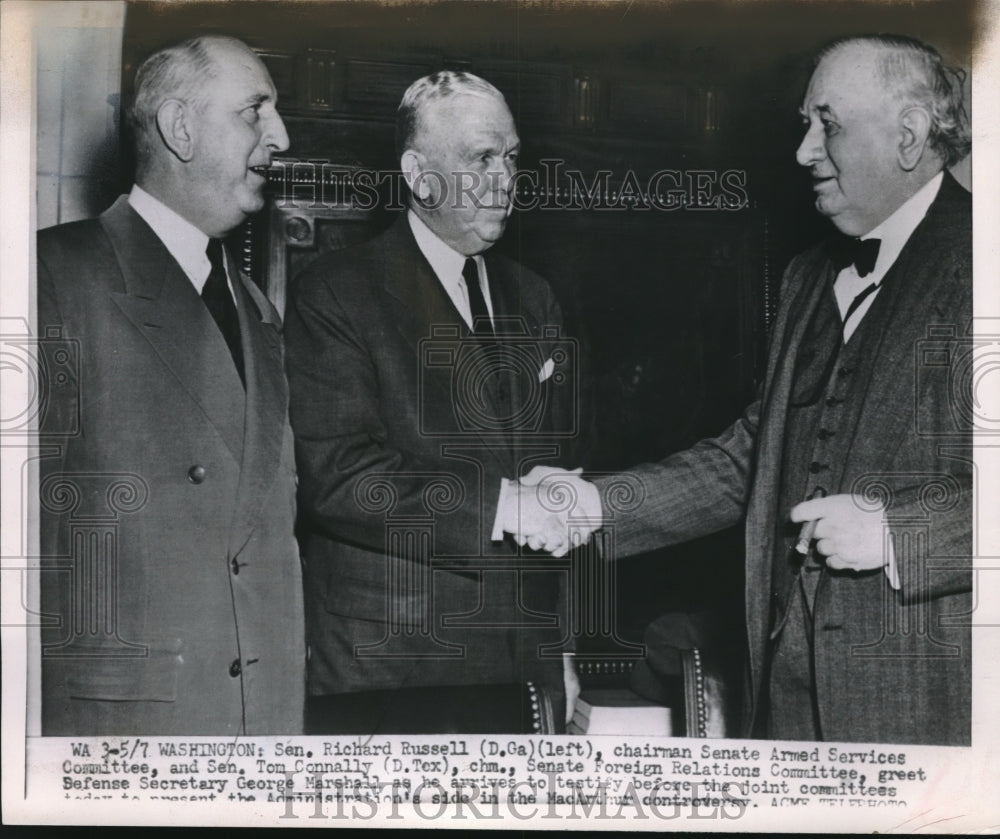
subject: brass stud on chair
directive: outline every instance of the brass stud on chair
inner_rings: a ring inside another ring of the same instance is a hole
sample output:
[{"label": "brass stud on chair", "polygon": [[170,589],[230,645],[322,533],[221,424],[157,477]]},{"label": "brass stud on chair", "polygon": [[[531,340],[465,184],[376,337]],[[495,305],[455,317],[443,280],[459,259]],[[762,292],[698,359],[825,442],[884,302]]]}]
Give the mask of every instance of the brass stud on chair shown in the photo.
[{"label": "brass stud on chair", "polygon": [[533,726],[534,733],[540,733],[542,728],[539,700],[536,689],[533,683],[529,681],[525,683],[529,693],[532,708]]}]

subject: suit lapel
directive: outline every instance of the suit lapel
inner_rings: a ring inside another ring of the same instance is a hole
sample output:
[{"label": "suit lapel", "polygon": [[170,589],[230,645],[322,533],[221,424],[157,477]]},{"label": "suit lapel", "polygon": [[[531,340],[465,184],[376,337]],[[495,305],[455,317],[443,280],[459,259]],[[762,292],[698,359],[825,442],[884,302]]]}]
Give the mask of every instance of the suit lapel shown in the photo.
[{"label": "suit lapel", "polygon": [[[524,427],[520,428],[515,424],[507,430],[507,441],[512,447],[525,431],[530,432],[533,427],[532,417],[519,414],[519,409],[532,407],[528,402],[537,403],[542,397],[540,392],[531,390],[536,381],[525,380],[525,376],[537,376],[545,360],[542,346],[538,339],[541,331],[534,311],[515,295],[515,289],[519,287],[511,273],[509,264],[486,252],[485,262],[497,336],[505,336],[500,345],[507,353],[504,359],[503,383],[507,390],[507,403],[499,406],[505,415],[517,414]],[[495,399],[498,395],[492,387],[490,393]]]},{"label": "suit lapel", "polygon": [[413,238],[405,213],[387,232],[383,254],[385,262],[382,272],[383,286],[394,306],[393,325],[415,351],[419,351],[421,341],[431,337],[433,330],[439,330],[444,334],[466,340],[470,333],[463,319]]},{"label": "suit lapel", "polygon": [[786,309],[785,319],[775,324],[773,344],[769,352],[769,365],[774,372],[763,395],[756,450],[756,460],[759,472],[747,512],[747,575],[745,600],[751,662],[756,676],[761,673],[769,628],[773,561],[777,537],[777,525],[784,511],[778,509],[787,412],[792,390],[796,358],[803,341],[813,313],[832,283],[833,271],[826,251],[820,251],[797,271],[797,275],[788,286],[796,295]]},{"label": "suit lapel", "polygon": [[[451,376],[435,375],[425,367],[422,342],[433,337],[444,344],[461,350],[464,363],[468,363],[468,352],[478,356],[482,350],[471,341],[471,332],[413,238],[405,213],[385,234],[383,288],[390,301],[390,320],[412,350],[416,375],[421,379],[419,386],[429,385],[441,399],[441,404],[454,413],[455,381]],[[472,431],[463,433],[482,442],[506,470],[510,466],[503,454],[507,444],[498,447],[498,435]],[[491,401],[495,398],[492,388],[486,387],[485,394]]]},{"label": "suit lapel", "polygon": [[261,293],[243,278],[230,259],[230,276],[238,279],[233,284],[236,292],[246,375],[246,399],[244,445],[242,455],[242,467],[230,547],[232,555],[238,552],[250,537],[262,506],[279,471],[287,411],[287,386],[284,374],[279,326],[271,317],[272,309],[262,300],[254,299]]},{"label": "suit lapel", "polygon": [[487,252],[484,256],[497,335],[523,335],[527,337],[538,334],[538,320],[534,311],[524,305],[524,301],[517,298],[514,291],[518,285],[511,273],[509,264],[494,256],[491,252]]},{"label": "suit lapel", "polygon": [[124,282],[124,292],[111,292],[112,300],[153,348],[160,360],[199,405],[207,418],[218,431],[238,463],[242,457],[245,396],[226,344],[210,314],[186,276],[160,240],[122,196],[100,219],[116,253]]},{"label": "suit lapel", "polygon": [[936,323],[952,324],[944,316],[952,307],[947,299],[956,289],[942,255],[955,247],[955,241],[946,227],[951,188],[962,189],[947,176],[938,197],[925,218],[915,230],[883,281],[886,287],[881,293],[889,296],[883,302],[887,311],[881,323],[873,322],[871,326],[880,328],[877,334],[868,334],[862,362],[870,374],[845,468],[845,478],[849,480],[860,474],[885,471],[891,464],[896,452],[893,446],[872,444],[867,441],[902,441],[911,437],[917,418],[915,400],[920,397],[914,376],[919,364],[913,359],[921,339],[926,339],[929,326]]}]

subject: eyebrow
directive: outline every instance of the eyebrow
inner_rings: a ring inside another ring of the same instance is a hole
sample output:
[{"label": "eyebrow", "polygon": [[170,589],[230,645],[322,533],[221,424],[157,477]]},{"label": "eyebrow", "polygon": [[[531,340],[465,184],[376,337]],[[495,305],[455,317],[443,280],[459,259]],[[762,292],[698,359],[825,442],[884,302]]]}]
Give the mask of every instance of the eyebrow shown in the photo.
[{"label": "eyebrow", "polygon": [[242,107],[246,107],[267,102],[272,101],[271,94],[260,92],[247,97]]},{"label": "eyebrow", "polygon": [[[816,106],[812,109],[822,115],[831,116],[835,115],[831,106],[824,104]],[[798,110],[800,115],[804,118],[808,118],[808,113],[806,109],[800,106]]]},{"label": "eyebrow", "polygon": [[[488,140],[484,140],[481,142],[474,141],[466,145],[463,153],[471,157],[477,157],[487,153],[494,154],[499,154],[504,151],[502,144],[498,144]],[[520,140],[508,147],[504,153],[520,152]]]}]

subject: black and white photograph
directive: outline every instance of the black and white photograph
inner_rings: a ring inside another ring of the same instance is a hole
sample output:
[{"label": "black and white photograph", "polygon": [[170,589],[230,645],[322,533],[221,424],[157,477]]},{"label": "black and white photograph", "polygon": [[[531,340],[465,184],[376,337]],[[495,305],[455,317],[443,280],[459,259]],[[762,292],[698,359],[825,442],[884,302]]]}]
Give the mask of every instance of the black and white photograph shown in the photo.
[{"label": "black and white photograph", "polygon": [[7,1],[0,8],[0,106],[2,465],[3,806],[5,823],[936,833],[996,831],[1000,534],[994,520],[1000,484],[1000,314],[997,275],[997,4],[988,0],[716,0],[466,0]]}]

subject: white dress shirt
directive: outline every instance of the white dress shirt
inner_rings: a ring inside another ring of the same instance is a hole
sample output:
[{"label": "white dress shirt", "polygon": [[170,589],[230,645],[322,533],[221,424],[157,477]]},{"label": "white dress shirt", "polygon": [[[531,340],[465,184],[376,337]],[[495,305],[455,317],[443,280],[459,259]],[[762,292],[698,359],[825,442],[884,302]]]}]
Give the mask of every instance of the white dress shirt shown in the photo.
[{"label": "white dress shirt", "polygon": [[[212,268],[206,252],[209,240],[208,236],[159,200],[136,184],[132,188],[128,200],[132,208],[150,227],[182,269],[200,296]],[[231,295],[236,299],[228,269],[228,260],[223,260]]]},{"label": "white dress shirt", "polygon": [[922,220],[936,197],[943,180],[943,171],[928,182],[890,216],[870,232],[860,237],[863,240],[874,238],[882,240],[873,271],[863,277],[859,276],[854,265],[850,264],[839,273],[834,283],[834,291],[842,319],[856,295],[872,284],[876,283],[876,290],[861,303],[843,327],[843,339],[845,343],[849,340],[881,289],[881,282],[915,229]]},{"label": "white dress shirt", "polygon": [[[471,331],[473,324],[470,301],[463,274],[466,257],[454,250],[443,241],[411,210],[407,212],[410,227],[419,248],[427,260],[451,300]],[[493,322],[494,316],[488,280],[482,255],[472,257],[477,265],[479,282],[491,321]]]}]

